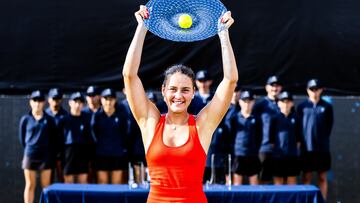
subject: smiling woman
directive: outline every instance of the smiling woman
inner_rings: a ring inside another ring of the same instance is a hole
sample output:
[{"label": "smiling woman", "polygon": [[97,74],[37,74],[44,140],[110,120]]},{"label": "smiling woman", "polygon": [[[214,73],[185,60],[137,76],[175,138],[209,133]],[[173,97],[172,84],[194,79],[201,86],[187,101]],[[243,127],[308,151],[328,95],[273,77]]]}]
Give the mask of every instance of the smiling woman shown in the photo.
[{"label": "smiling woman", "polygon": [[183,65],[176,65],[169,68],[165,73],[165,78],[162,87],[162,94],[166,103],[169,104],[169,108],[174,112],[181,112],[189,106],[194,95],[195,90],[194,83],[194,74],[191,69]]},{"label": "smiling woman", "polygon": [[183,65],[173,65],[165,71],[165,78],[162,87],[162,93],[169,112],[162,116],[156,106],[147,98],[141,81],[138,75],[140,60],[147,29],[144,25],[143,19],[150,18],[149,13],[146,7],[140,5],[140,10],[135,13],[138,24],[134,37],[128,51],[124,65],[123,74],[127,99],[132,112],[141,130],[151,180],[148,202],[197,202],[202,203],[207,201],[202,188],[202,182],[207,152],[210,144],[213,133],[228,109],[238,78],[238,74],[234,55],[229,37],[228,29],[234,22],[230,12],[225,13],[221,20],[222,26],[226,28],[218,33],[222,50],[223,68],[224,76],[211,102],[201,110],[197,116],[192,115],[188,113],[188,108],[195,94],[195,76],[191,69]]}]

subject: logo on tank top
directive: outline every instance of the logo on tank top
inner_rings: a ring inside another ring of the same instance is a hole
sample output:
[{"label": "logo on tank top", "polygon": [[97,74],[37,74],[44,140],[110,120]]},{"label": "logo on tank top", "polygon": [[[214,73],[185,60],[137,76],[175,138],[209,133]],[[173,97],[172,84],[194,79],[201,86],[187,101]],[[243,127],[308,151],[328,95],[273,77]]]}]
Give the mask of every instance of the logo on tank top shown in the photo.
[{"label": "logo on tank top", "polygon": [[291,121],[292,124],[295,124],[295,118],[292,118]]},{"label": "logo on tank top", "polygon": [[80,130],[83,131],[84,127],[84,125],[82,123],[80,126]]},{"label": "logo on tank top", "polygon": [[256,122],[257,121],[253,118],[252,120],[251,118],[251,124],[255,124]]},{"label": "logo on tank top", "polygon": [[115,117],[115,122],[118,123],[119,121],[118,117]]}]

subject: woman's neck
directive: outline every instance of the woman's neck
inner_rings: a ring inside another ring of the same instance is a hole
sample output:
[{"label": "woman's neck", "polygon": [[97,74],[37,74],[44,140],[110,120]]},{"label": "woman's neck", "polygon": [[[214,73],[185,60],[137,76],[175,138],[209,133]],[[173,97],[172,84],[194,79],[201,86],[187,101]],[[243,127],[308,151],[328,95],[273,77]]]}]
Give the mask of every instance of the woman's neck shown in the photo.
[{"label": "woman's neck", "polygon": [[88,106],[91,111],[96,112],[100,107],[100,105],[89,104]]},{"label": "woman's neck", "polygon": [[171,129],[176,130],[178,127],[183,126],[187,124],[189,118],[189,114],[187,112],[185,113],[180,114],[170,113],[166,114],[165,120],[167,125],[168,124],[169,124],[171,128]]},{"label": "woman's neck", "polygon": [[199,89],[198,91],[201,96],[208,95],[210,94],[210,90],[204,89]]},{"label": "woman's neck", "polygon": [[104,111],[107,116],[110,116],[114,114],[115,110],[115,108],[109,108],[111,109],[107,109],[105,110],[104,108]]},{"label": "woman's neck", "polygon": [[36,120],[40,120],[43,116],[43,111],[32,111],[33,118],[34,117]]},{"label": "woman's neck", "polygon": [[286,116],[284,117],[288,117],[291,111],[284,110],[280,112],[284,115]]},{"label": "woman's neck", "polygon": [[314,104],[316,104],[320,101],[320,97],[309,97],[309,100]]},{"label": "woman's neck", "polygon": [[72,110],[70,111],[72,116],[80,116],[81,115],[81,111],[76,110]]},{"label": "woman's neck", "polygon": [[251,115],[251,111],[241,110],[241,114],[245,117],[243,118],[247,118]]}]

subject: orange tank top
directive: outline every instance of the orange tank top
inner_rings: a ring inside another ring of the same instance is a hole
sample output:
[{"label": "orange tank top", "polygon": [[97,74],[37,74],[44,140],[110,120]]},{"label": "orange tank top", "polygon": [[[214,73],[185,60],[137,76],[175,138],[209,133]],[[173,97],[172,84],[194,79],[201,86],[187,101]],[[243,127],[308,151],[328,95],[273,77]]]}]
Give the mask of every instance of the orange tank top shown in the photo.
[{"label": "orange tank top", "polygon": [[170,147],[164,144],[163,139],[163,132],[165,124],[165,115],[161,115],[159,122],[156,127],[154,136],[146,154],[146,158],[148,166],[150,178],[150,191],[147,202],[150,203],[173,202],[190,203],[206,203],[207,201],[202,185],[203,175],[206,159],[206,154],[201,145],[196,128],[195,120],[193,115],[189,115],[188,123],[189,127],[189,137],[186,143],[177,147]]}]

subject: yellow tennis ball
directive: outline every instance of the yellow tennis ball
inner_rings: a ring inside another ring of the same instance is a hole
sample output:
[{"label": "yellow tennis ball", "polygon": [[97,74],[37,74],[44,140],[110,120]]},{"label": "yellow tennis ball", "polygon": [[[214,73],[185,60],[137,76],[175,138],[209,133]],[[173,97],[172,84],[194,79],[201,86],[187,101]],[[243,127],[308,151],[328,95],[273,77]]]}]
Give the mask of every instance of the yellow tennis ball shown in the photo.
[{"label": "yellow tennis ball", "polygon": [[183,14],[179,16],[178,23],[180,28],[187,29],[191,27],[192,25],[192,19],[190,15],[187,14]]}]

